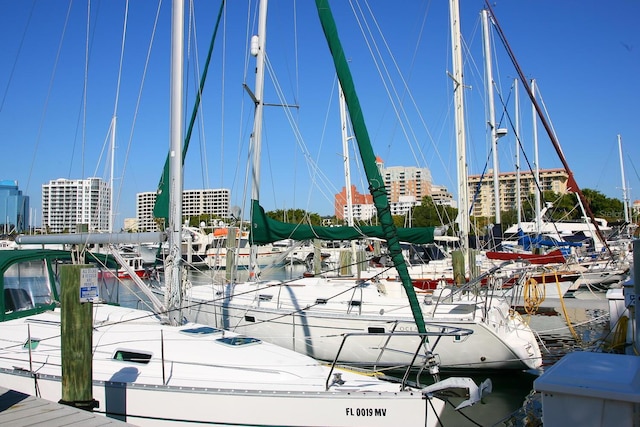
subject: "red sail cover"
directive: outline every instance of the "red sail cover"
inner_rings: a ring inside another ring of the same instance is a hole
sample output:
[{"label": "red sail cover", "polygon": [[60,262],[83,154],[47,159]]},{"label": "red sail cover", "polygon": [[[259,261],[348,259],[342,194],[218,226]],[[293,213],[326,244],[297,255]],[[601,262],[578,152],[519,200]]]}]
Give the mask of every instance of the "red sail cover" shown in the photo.
[{"label": "red sail cover", "polygon": [[532,264],[539,264],[562,263],[566,261],[564,256],[560,250],[557,249],[545,254],[519,253],[492,251],[486,252],[487,258],[491,259],[508,261],[509,260],[522,260],[530,262]]}]

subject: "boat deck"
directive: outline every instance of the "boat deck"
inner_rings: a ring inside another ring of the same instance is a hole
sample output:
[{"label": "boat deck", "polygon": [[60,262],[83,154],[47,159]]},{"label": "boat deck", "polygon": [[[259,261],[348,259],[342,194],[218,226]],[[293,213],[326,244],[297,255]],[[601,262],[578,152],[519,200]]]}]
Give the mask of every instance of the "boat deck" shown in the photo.
[{"label": "boat deck", "polygon": [[48,401],[43,399],[5,388],[0,386],[0,425],[8,427],[37,426],[67,426],[71,425],[94,426],[133,426],[131,424],[79,409]]}]

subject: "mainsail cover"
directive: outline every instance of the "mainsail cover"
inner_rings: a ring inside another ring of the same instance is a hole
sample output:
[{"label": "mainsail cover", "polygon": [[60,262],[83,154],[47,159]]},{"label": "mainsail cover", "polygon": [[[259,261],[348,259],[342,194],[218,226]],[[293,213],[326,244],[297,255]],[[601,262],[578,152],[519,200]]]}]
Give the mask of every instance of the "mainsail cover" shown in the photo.
[{"label": "mainsail cover", "polygon": [[[361,226],[357,227],[341,226],[334,227],[320,226],[315,226],[307,224],[295,224],[281,222],[267,216],[257,200],[252,200],[252,218],[251,239],[254,244],[266,244],[285,239],[292,239],[301,241],[314,239],[327,240],[355,240],[369,238],[386,239],[383,226]],[[411,228],[397,228],[397,235],[400,241],[417,244],[433,243],[436,227],[413,227]]]}]

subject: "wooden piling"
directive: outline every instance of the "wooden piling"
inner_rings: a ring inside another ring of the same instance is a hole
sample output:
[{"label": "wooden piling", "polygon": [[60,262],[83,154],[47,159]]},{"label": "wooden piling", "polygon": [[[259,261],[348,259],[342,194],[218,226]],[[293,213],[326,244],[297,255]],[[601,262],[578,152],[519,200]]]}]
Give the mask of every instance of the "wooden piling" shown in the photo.
[{"label": "wooden piling", "polygon": [[464,256],[462,251],[452,251],[452,259],[454,278],[454,283],[458,285],[464,284],[466,280],[465,269],[465,263]]},{"label": "wooden piling", "polygon": [[80,286],[82,269],[94,267],[90,265],[60,265],[61,306],[61,346],[62,368],[62,398],[59,403],[91,411],[99,405],[92,396],[92,335],[93,323],[91,302],[80,303]]}]

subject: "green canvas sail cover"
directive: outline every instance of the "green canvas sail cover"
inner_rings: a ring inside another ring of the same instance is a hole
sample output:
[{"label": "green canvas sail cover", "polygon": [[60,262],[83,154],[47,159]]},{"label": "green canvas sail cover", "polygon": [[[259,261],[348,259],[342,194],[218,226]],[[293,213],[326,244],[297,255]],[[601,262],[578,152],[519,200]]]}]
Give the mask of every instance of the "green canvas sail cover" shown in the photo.
[{"label": "green canvas sail cover", "polygon": [[393,221],[389,206],[384,182],[376,164],[373,150],[365,123],[362,111],[345,54],[338,36],[337,28],[327,0],[315,0],[322,27],[331,52],[338,78],[343,91],[354,133],[369,185],[369,189],[374,200],[384,237],[387,242],[389,252],[407,295],[419,333],[426,333],[426,328],[420,306],[407,269],[400,245],[400,237]]},{"label": "green canvas sail cover", "polygon": [[[367,238],[374,238],[385,239],[385,234],[382,226],[364,226],[358,227],[340,226],[336,227],[316,226],[305,224],[294,224],[281,222],[267,216],[257,200],[252,200],[252,216],[251,241],[255,244],[266,244],[285,239],[304,240],[318,239],[325,240],[355,240]],[[411,228],[398,228],[397,233],[399,241],[418,244],[426,244],[434,241],[435,227],[415,227]]]}]

